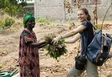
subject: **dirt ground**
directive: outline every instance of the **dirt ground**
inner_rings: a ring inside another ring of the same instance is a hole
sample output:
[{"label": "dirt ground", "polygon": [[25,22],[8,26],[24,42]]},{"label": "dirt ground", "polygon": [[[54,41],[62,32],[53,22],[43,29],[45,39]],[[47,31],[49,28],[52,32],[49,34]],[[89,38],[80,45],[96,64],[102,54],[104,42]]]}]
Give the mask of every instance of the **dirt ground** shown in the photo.
[{"label": "dirt ground", "polygon": [[[67,73],[74,63],[74,58],[77,54],[79,43],[80,42],[77,42],[73,44],[66,44],[68,51],[68,52],[59,58],[58,57],[58,61],[54,59],[49,56],[46,56],[47,51],[42,48],[39,51],[40,59],[40,63],[41,77],[66,77],[66,75]],[[1,71],[5,70],[9,70],[11,72],[15,69],[17,68],[19,71],[18,65],[17,58],[18,60],[18,55],[19,37],[21,32],[23,28],[23,27],[19,29],[15,32],[9,33],[4,32],[0,33],[0,51],[2,51],[2,53],[0,53],[0,64],[2,64],[2,68],[0,68]],[[68,29],[69,31],[69,26],[65,25],[64,26],[62,25],[58,25],[46,24],[48,25],[40,24],[36,24],[36,27],[34,29],[35,32],[37,37],[37,40],[41,41],[46,34],[52,34],[52,33],[57,35],[58,34],[66,32]],[[112,68],[112,61],[111,61],[112,59],[109,59],[103,66],[98,68],[98,70],[100,77],[112,77],[112,72],[111,74]],[[105,30],[103,31],[106,32],[112,34],[112,29],[111,27]],[[85,74],[80,77],[85,77],[86,74]]]}]

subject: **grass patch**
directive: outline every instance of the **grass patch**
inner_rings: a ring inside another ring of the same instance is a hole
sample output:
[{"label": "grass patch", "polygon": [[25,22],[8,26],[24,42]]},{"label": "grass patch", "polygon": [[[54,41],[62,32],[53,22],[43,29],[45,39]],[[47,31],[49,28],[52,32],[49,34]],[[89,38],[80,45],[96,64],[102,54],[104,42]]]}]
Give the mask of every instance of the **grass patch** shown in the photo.
[{"label": "grass patch", "polygon": [[45,18],[41,18],[43,17],[40,18],[35,21],[38,23],[48,23],[52,21]]}]

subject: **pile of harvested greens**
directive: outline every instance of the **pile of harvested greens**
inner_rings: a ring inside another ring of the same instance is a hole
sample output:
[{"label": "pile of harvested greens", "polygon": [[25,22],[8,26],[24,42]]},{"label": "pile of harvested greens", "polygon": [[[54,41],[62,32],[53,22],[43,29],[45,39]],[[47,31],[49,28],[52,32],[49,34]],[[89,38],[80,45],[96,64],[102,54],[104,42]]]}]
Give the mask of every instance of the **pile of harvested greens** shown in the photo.
[{"label": "pile of harvested greens", "polygon": [[65,55],[63,54],[67,52],[67,51],[66,47],[64,43],[64,40],[57,41],[59,42],[55,44],[52,43],[52,39],[55,37],[51,36],[47,36],[46,35],[45,40],[50,43],[46,46],[45,47],[46,50],[48,51],[46,55],[51,55],[49,56],[57,60],[57,58],[61,56],[61,55]]}]

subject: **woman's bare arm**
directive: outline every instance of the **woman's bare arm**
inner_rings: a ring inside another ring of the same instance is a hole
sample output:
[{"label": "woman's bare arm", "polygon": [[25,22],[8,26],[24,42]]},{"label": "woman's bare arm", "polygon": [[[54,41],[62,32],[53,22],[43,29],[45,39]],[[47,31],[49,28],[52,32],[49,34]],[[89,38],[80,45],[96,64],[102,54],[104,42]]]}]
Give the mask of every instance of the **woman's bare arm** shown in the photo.
[{"label": "woman's bare arm", "polygon": [[75,29],[73,29],[73,30],[66,33],[58,37],[62,38],[66,38],[74,35],[84,30],[85,28],[86,30],[86,26],[81,25]]},{"label": "woman's bare arm", "polygon": [[53,39],[53,43],[57,43],[60,39],[69,37],[74,35],[84,30],[85,28],[86,30],[86,26],[82,25],[81,25],[75,29],[73,29],[73,30],[66,33],[62,35],[60,35]]},{"label": "woman's bare arm", "polygon": [[73,43],[80,39],[81,35],[79,33],[77,34],[72,38],[70,39],[65,39],[65,43]]},{"label": "woman's bare arm", "polygon": [[48,43],[45,41],[41,42],[37,43],[38,42],[34,43],[31,43],[30,46],[32,47],[36,47],[40,48],[46,46]]}]

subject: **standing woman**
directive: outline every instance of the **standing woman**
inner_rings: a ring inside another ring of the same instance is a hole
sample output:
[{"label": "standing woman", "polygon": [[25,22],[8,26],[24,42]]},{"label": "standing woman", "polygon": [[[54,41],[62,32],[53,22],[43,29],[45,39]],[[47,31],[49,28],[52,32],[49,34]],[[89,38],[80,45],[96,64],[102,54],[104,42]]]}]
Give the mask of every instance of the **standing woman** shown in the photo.
[{"label": "standing woman", "polygon": [[40,77],[40,73],[39,62],[39,54],[38,49],[48,44],[46,43],[48,42],[43,41],[45,42],[37,42],[37,39],[35,34],[33,30],[33,29],[35,26],[35,19],[34,17],[31,13],[27,13],[24,17],[23,21],[24,25],[24,30],[22,32],[20,36],[19,51],[19,58],[18,62],[19,60],[20,70],[20,77]]},{"label": "standing woman", "polygon": [[[66,43],[73,43],[77,41],[79,39],[81,39],[81,50],[80,54],[81,54],[85,53],[86,56],[86,54],[84,50],[86,49],[86,47],[84,43],[87,43],[88,46],[92,40],[94,36],[93,27],[92,29],[93,26],[91,22],[90,23],[91,18],[87,9],[86,8],[82,8],[80,9],[79,9],[77,13],[77,17],[81,23],[77,28],[70,31],[62,35],[60,35],[53,39],[53,43],[57,43],[58,41],[59,40],[63,38],[66,38],[74,35],[76,36],[72,39],[65,40]],[[98,77],[98,75],[97,66],[93,64],[87,59],[87,64],[85,66],[84,70],[79,70],[75,68],[75,63],[70,70],[67,75],[67,77],[79,77],[77,76],[81,75],[82,71],[83,73],[85,69],[87,73],[87,77]],[[86,41],[85,39],[84,41],[84,37],[88,40]]]}]

